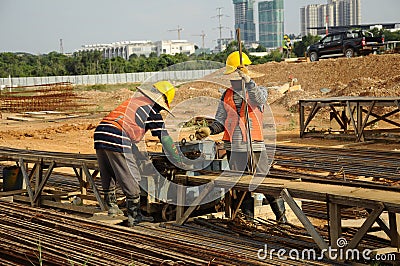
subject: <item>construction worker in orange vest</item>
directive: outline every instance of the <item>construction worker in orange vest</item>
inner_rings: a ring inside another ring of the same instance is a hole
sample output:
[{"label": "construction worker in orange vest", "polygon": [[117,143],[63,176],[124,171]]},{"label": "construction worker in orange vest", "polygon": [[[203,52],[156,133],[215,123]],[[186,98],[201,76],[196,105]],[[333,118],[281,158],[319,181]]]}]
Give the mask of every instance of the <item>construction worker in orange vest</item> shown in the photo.
[{"label": "construction worker in orange vest", "polygon": [[173,85],[166,81],[160,81],[153,84],[151,89],[146,89],[136,88],[140,91],[141,95],[137,97],[133,97],[125,101],[119,106],[105,117],[96,128],[94,135],[94,145],[100,170],[102,186],[104,193],[104,198],[108,211],[108,216],[123,215],[123,213],[118,206],[115,193],[115,189],[118,182],[126,198],[126,202],[129,228],[143,221],[153,221],[152,217],[146,217],[142,215],[140,208],[140,189],[139,184],[141,177],[137,163],[138,159],[141,156],[136,145],[144,136],[145,132],[149,131],[160,139],[164,150],[174,163],[179,163],[181,159],[172,139],[165,128],[163,118],[160,113],[163,110],[170,111],[170,106],[175,94],[175,89]]},{"label": "construction worker in orange vest", "polygon": [[[267,98],[267,91],[265,87],[257,86],[248,73],[247,69],[242,67],[244,65],[250,65],[251,61],[245,53],[242,53],[242,66],[240,63],[240,55],[237,51],[232,53],[227,57],[225,74],[231,74],[238,73],[240,79],[234,78],[230,79],[231,87],[224,92],[221,98],[215,117],[215,121],[210,126],[200,128],[195,134],[197,139],[203,139],[211,135],[217,134],[224,132],[223,138],[224,146],[227,152],[230,170],[239,171],[245,171],[248,167],[248,149],[247,134],[245,126],[245,100],[248,104],[248,112],[251,129],[252,146],[254,154],[254,161],[257,167],[255,172],[267,174],[268,170],[268,166],[266,158],[266,149],[263,137],[262,127],[263,121],[262,115]],[[281,198],[277,199],[270,195],[264,195],[269,203],[278,221],[285,223],[286,222],[284,202]],[[241,206],[242,212],[249,217],[254,217],[254,200],[249,192],[247,193]],[[243,95],[242,79],[246,87],[247,95]]]}]

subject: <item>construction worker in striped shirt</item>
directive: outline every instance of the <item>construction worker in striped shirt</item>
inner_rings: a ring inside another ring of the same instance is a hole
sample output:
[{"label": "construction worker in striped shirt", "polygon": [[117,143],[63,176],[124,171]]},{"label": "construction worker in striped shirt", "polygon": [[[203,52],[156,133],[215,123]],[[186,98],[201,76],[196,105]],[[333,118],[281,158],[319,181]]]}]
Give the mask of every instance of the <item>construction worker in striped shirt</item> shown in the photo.
[{"label": "construction worker in striped shirt", "polygon": [[163,118],[160,113],[163,110],[170,111],[170,106],[175,94],[175,89],[173,85],[166,81],[160,81],[153,84],[151,89],[145,89],[137,88],[141,94],[140,96],[131,98],[125,101],[119,106],[105,117],[102,120],[95,130],[94,137],[94,148],[95,148],[101,176],[102,187],[104,192],[104,198],[108,211],[108,216],[123,215],[123,212],[119,209],[114,191],[118,182],[126,198],[126,202],[128,219],[128,226],[133,226],[143,221],[153,221],[152,217],[147,217],[143,216],[140,210],[140,189],[139,184],[141,177],[137,163],[139,154],[136,144],[143,139],[145,132],[150,131],[152,135],[158,137],[171,161],[178,163],[181,159],[172,139],[165,128]]},{"label": "construction worker in striped shirt", "polygon": [[[225,132],[222,138],[227,154],[230,170],[243,172],[248,169],[248,154],[249,154],[246,129],[243,121],[245,121],[245,111],[244,98],[247,101],[253,152],[254,162],[256,166],[255,173],[268,174],[268,168],[266,150],[262,130],[262,115],[268,94],[266,88],[261,86],[257,86],[246,68],[241,66],[240,61],[240,55],[237,51],[232,53],[227,57],[225,74],[238,73],[240,78],[233,78],[230,80],[231,84],[231,88],[226,90],[222,95],[215,117],[215,121],[210,126],[200,128],[195,134],[197,139],[203,139],[209,136]],[[265,197],[279,222],[286,223],[285,210],[283,199],[265,194]],[[245,197],[242,203],[241,208],[243,213],[250,218],[254,218],[254,200],[250,193],[246,193]],[[251,61],[245,53],[242,53],[242,65],[250,65]],[[247,96],[243,96],[242,79],[247,92]],[[257,74],[253,71],[253,78]]]}]

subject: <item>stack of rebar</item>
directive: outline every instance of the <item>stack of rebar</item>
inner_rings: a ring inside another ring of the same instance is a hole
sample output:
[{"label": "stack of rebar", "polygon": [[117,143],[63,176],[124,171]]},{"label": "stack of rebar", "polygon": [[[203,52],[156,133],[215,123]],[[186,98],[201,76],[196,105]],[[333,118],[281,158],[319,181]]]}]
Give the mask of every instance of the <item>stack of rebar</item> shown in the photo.
[{"label": "stack of rebar", "polygon": [[[288,258],[284,260],[278,258],[276,254],[268,255],[266,259],[259,258],[257,254],[267,243],[269,249],[289,248],[287,244],[294,241],[293,236],[268,237],[268,235],[244,230],[238,231],[228,230],[221,232],[196,224],[181,226],[168,225],[161,227],[156,224],[139,225],[133,228],[116,225],[110,225],[74,216],[39,208],[31,208],[21,204],[0,202],[0,265],[169,265],[331,265],[329,261],[304,261]],[[314,243],[304,240],[296,240],[296,248],[316,248]]]},{"label": "stack of rebar", "polygon": [[64,82],[60,83],[44,84],[40,85],[30,86],[13,87],[0,93],[0,111],[15,112],[42,111],[49,111],[71,110],[79,106],[77,102],[78,96],[74,93],[72,84],[68,82]]}]

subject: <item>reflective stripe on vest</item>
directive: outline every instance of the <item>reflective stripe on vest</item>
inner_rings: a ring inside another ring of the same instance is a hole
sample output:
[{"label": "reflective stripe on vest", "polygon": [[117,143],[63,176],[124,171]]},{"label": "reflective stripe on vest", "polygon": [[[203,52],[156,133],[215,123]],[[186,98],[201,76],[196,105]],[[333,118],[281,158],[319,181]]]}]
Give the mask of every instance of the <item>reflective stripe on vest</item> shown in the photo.
[{"label": "reflective stripe on vest", "polygon": [[148,105],[152,106],[155,103],[146,97],[135,97],[129,99],[125,101],[105,117],[103,118],[102,122],[110,123],[114,125],[125,132],[132,141],[137,143],[142,139],[145,133],[145,129],[139,126],[136,122],[136,112],[138,108]]},{"label": "reflective stripe on vest", "polygon": [[[224,133],[223,140],[232,142],[233,133],[238,124],[241,130],[243,141],[247,141],[246,127],[245,122],[245,104],[243,100],[240,112],[240,123],[239,121],[239,117],[235,103],[233,97],[234,93],[232,89],[228,89],[225,94],[224,99],[224,105],[227,115],[224,125],[225,129]],[[258,106],[253,105],[248,101],[248,110],[250,122],[251,130],[250,128],[251,136],[253,141],[263,141],[262,128],[261,129],[262,121],[262,113],[258,107]],[[246,98],[248,99],[248,94]]]}]

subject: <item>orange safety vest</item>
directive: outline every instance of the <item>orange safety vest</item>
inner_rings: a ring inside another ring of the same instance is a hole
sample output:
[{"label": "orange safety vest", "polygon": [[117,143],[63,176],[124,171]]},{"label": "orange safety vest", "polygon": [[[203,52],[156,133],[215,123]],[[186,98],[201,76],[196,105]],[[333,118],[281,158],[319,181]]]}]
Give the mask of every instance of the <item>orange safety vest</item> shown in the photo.
[{"label": "orange safety vest", "polygon": [[[239,116],[237,110],[233,97],[234,93],[232,89],[228,89],[224,97],[224,105],[227,115],[224,125],[225,129],[223,138],[221,139],[223,140],[232,142],[232,139],[234,130],[238,124],[240,128],[242,133],[243,141],[247,141],[246,127],[245,120],[245,104],[243,100]],[[246,96],[248,103],[248,112],[250,121],[251,129],[250,128],[251,136],[253,141],[263,141],[262,126],[262,113],[260,109],[257,105],[251,104],[248,100],[248,94]]]},{"label": "orange safety vest", "polygon": [[145,129],[139,126],[136,122],[136,113],[137,109],[143,106],[150,105],[152,106],[155,103],[146,97],[135,97],[129,99],[125,101],[114,110],[110,112],[107,116],[103,118],[102,122],[110,123],[116,126],[127,134],[132,141],[136,143],[140,141],[143,137],[145,133]]}]

